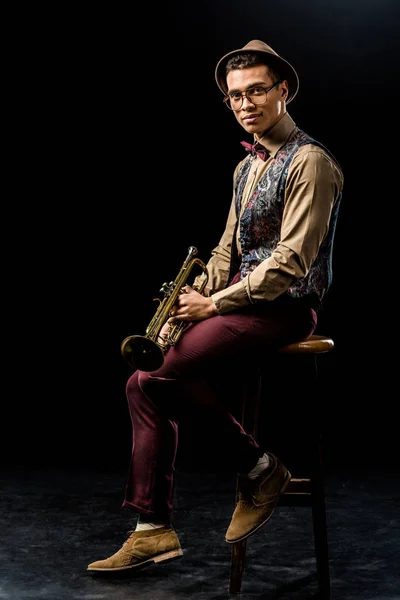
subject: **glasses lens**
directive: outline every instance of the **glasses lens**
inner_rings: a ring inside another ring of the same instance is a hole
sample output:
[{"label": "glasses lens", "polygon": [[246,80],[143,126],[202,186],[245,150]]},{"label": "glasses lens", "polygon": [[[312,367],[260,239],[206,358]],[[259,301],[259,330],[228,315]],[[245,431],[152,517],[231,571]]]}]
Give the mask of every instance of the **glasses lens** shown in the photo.
[{"label": "glasses lens", "polygon": [[256,105],[262,104],[266,102],[267,97],[267,93],[265,89],[263,88],[255,88],[251,90],[250,89],[248,93],[247,91],[246,97],[250,100],[250,102]]}]

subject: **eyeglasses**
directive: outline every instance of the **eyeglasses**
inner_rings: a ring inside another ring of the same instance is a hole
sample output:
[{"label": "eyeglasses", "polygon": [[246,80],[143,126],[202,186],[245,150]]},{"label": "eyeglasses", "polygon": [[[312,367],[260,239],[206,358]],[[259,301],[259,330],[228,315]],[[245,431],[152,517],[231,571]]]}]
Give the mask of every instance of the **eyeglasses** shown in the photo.
[{"label": "eyeglasses", "polygon": [[270,91],[279,84],[283,81],[276,81],[272,86],[268,88],[261,86],[255,86],[250,88],[243,92],[233,92],[227,95],[223,100],[226,105],[229,109],[233,111],[237,111],[241,109],[243,104],[243,98],[246,97],[248,101],[255,105],[261,105],[267,102],[267,95],[269,91]]}]

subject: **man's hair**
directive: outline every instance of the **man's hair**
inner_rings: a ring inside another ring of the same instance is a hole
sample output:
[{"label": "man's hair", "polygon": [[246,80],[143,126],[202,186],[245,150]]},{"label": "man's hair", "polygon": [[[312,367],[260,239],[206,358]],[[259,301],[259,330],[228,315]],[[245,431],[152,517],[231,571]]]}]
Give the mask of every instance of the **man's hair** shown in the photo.
[{"label": "man's hair", "polygon": [[256,66],[264,65],[267,67],[268,73],[273,81],[274,82],[281,80],[279,73],[271,67],[267,57],[261,54],[254,52],[242,52],[244,53],[237,54],[228,59],[226,63],[225,70],[225,81],[227,75],[230,71],[240,69],[244,69]]}]

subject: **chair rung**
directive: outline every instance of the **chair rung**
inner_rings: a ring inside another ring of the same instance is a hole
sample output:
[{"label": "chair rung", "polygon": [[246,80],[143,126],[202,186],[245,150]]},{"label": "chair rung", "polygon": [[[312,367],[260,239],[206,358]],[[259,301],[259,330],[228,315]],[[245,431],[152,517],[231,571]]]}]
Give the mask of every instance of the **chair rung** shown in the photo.
[{"label": "chair rung", "polygon": [[296,478],[292,478],[287,487],[283,495],[310,495],[312,491],[311,486],[311,482],[309,478],[298,479]]}]

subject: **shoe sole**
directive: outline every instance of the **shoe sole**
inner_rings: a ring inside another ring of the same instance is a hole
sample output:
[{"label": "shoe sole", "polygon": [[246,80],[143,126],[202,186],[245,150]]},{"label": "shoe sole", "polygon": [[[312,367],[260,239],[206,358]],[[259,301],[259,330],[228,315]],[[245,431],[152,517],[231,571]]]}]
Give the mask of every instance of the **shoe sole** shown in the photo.
[{"label": "shoe sole", "polygon": [[277,493],[277,498],[269,516],[256,527],[246,534],[239,538],[232,540],[226,539],[226,542],[232,544],[239,542],[246,539],[257,531],[270,520],[273,514],[277,504],[280,496],[283,494],[291,480],[291,474],[288,470],[287,474],[286,479],[278,494]]},{"label": "shoe sole", "polygon": [[169,552],[152,557],[148,559],[137,564],[114,568],[88,568],[87,571],[91,573],[107,573],[116,572],[114,573],[130,570],[137,568],[145,567],[149,566],[153,563],[158,563],[181,557],[183,555],[183,551],[181,549],[177,549]]}]

